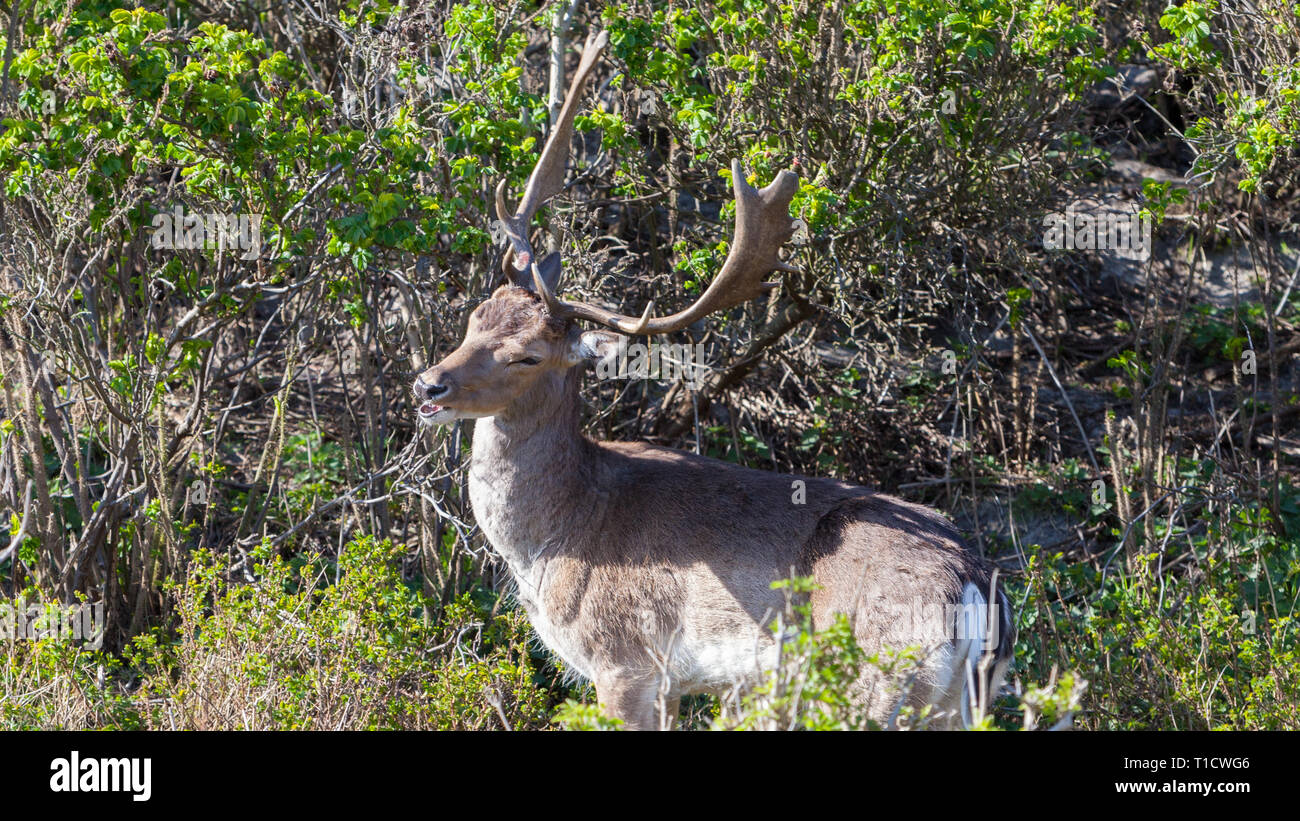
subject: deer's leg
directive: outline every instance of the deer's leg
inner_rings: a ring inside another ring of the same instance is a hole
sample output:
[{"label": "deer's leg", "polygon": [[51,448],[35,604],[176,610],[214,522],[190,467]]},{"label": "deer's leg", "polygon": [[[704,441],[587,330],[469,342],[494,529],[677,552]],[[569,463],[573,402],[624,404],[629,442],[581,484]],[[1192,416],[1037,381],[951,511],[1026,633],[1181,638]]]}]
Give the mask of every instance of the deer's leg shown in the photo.
[{"label": "deer's leg", "polygon": [[656,682],[651,678],[621,675],[600,678],[595,682],[598,700],[608,715],[621,719],[628,730],[659,730],[659,715]]}]

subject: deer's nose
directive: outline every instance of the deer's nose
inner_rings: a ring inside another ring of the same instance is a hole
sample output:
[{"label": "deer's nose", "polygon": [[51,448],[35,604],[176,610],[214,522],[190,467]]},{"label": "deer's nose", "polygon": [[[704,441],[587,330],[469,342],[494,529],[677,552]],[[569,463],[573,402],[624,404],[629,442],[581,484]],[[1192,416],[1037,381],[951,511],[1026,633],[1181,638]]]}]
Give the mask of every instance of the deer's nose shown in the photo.
[{"label": "deer's nose", "polygon": [[417,377],[414,388],[416,394],[419,398],[433,400],[443,395],[448,391],[449,387],[443,384],[431,384],[424,381],[422,377]]}]

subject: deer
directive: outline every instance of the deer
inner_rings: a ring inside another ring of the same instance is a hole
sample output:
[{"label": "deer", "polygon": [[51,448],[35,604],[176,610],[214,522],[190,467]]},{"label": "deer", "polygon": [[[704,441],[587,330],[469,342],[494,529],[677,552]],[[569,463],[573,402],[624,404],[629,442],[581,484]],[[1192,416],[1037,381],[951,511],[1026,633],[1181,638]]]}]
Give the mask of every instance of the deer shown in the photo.
[{"label": "deer", "polygon": [[677,313],[658,317],[652,299],[638,318],[560,296],[561,251],[536,261],[528,233],[537,209],[563,188],[573,121],[582,89],[608,39],[605,32],[590,33],[565,101],[513,214],[505,201],[505,179],[496,187],[496,211],[505,229],[504,282],[472,311],[460,346],[416,377],[413,388],[422,427],[475,419],[467,486],[476,523],[508,568],[516,597],[540,640],[574,675],[593,683],[602,711],[629,729],[669,729],[676,723],[683,695],[732,695],[752,686],[779,663],[782,637],[770,627],[787,602],[773,583],[797,573],[816,583],[806,600],[816,629],[846,614],[858,645],[869,655],[905,647],[921,648],[920,660],[903,686],[868,664],[854,687],[853,702],[881,726],[896,726],[899,715],[928,715],[930,728],[962,728],[975,722],[998,689],[1012,660],[1015,634],[1011,606],[989,564],[969,547],[953,524],[932,509],[837,480],[780,474],[643,442],[595,441],[582,431],[581,371],[618,354],[620,338],[668,334],[761,296],[777,284],[764,281],[773,271],[798,271],[778,253],[796,230],[788,209],[800,183],[794,170],[781,170],[765,188],[751,187],[738,160],[731,162],[736,207],[734,237],[721,269],[697,300]]}]

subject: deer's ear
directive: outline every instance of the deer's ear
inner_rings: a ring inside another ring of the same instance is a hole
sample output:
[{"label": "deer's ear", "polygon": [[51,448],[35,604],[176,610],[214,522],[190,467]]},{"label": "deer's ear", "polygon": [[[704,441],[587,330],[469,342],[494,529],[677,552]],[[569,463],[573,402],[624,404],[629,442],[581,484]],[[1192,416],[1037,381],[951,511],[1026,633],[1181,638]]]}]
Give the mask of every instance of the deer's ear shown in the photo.
[{"label": "deer's ear", "polygon": [[573,334],[570,338],[569,361],[571,365],[586,362],[595,363],[598,368],[607,367],[615,361],[626,344],[626,337],[620,334],[603,331],[587,331]]}]

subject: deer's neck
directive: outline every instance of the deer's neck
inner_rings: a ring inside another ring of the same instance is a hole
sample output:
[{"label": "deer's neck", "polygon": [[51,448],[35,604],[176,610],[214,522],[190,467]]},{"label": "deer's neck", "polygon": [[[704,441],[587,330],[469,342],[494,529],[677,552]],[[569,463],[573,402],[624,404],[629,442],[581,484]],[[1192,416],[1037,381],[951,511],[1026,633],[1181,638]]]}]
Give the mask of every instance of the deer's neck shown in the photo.
[{"label": "deer's neck", "polygon": [[478,522],[495,549],[504,557],[516,577],[527,577],[538,560],[560,546],[559,537],[595,514],[597,446],[581,433],[577,369],[544,375],[531,390],[518,398],[504,413],[476,421],[469,481],[471,502]]}]

